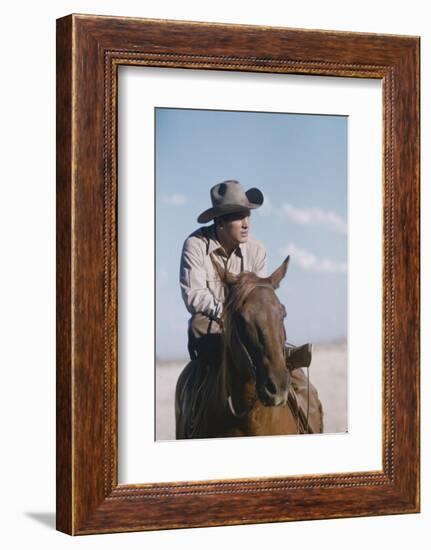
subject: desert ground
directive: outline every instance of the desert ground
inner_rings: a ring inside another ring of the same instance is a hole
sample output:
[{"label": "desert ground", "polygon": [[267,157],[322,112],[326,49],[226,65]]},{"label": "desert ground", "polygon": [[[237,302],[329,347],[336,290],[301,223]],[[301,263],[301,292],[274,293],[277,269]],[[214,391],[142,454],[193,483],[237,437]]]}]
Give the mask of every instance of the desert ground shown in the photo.
[{"label": "desert ground", "polygon": [[[309,368],[310,382],[317,388],[324,412],[324,433],[337,433],[347,431],[347,347],[346,342],[335,342],[337,343],[314,344],[312,362]],[[156,366],[156,436],[158,440],[168,440],[175,439],[175,424],[174,405],[175,385],[181,371],[189,360],[185,358],[173,361],[159,362]]]}]

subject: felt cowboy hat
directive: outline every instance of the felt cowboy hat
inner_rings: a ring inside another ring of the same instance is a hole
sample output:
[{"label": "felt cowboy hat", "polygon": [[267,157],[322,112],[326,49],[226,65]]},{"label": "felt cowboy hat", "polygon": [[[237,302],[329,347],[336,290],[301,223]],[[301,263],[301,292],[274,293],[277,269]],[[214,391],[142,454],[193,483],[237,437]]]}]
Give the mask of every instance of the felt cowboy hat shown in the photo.
[{"label": "felt cowboy hat", "polygon": [[245,192],[240,182],[234,180],[228,180],[215,185],[211,188],[210,193],[212,203],[212,207],[201,213],[197,219],[198,223],[206,223],[214,218],[225,214],[244,211],[251,209],[255,209],[259,207],[263,204],[264,198],[262,192],[256,188],[251,188]]}]

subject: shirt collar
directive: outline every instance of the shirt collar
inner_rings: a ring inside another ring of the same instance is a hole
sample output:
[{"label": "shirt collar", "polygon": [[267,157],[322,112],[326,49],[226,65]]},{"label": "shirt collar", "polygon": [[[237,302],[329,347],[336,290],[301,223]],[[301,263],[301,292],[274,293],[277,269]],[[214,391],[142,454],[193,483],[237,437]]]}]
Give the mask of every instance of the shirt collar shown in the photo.
[{"label": "shirt collar", "polygon": [[[223,247],[217,238],[214,224],[208,227],[208,235],[207,254],[208,254]],[[245,243],[239,243],[239,245],[234,249],[234,253],[241,257],[244,251]]]}]

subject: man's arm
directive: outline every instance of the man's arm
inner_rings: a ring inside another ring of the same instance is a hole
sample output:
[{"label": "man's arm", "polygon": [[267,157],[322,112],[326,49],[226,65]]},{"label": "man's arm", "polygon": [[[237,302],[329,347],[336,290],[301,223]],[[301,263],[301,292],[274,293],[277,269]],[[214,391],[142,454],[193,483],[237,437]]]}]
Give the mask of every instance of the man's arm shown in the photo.
[{"label": "man's arm", "polygon": [[187,309],[192,315],[196,313],[200,312],[209,316],[219,316],[222,309],[222,303],[216,300],[214,296],[207,286],[207,278],[204,263],[204,253],[202,248],[195,239],[190,238],[185,241],[182,252],[180,267],[180,284],[182,297]]}]

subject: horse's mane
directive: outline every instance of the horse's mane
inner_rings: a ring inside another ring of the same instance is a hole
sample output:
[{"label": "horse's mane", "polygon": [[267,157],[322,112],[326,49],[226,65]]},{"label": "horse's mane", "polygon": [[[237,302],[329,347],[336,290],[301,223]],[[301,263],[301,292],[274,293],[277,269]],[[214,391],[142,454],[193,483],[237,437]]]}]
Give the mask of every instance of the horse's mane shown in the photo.
[{"label": "horse's mane", "polygon": [[254,288],[260,284],[266,284],[268,279],[260,277],[253,272],[243,271],[238,275],[236,280],[229,288],[229,294],[224,305],[221,316],[224,321],[229,321],[233,314],[241,309],[247,297]]}]

